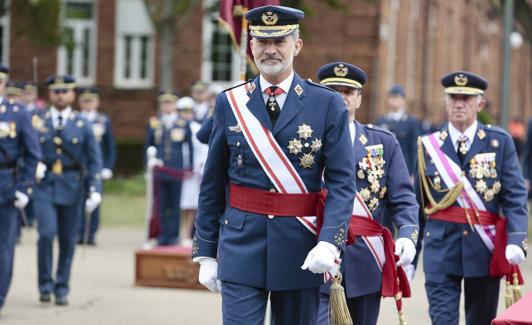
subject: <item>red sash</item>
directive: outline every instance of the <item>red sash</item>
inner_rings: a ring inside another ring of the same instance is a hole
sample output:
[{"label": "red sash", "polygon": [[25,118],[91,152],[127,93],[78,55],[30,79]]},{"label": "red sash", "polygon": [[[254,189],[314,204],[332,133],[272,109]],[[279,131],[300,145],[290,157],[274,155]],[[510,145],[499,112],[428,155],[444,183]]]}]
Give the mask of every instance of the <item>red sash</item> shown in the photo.
[{"label": "red sash", "polygon": [[396,265],[397,258],[394,253],[395,247],[393,237],[389,229],[383,226],[376,221],[366,217],[353,215],[350,220],[349,225],[349,231],[348,244],[353,243],[355,240],[354,236],[383,236],[384,250],[386,258],[382,270],[382,280],[381,295],[384,297],[395,297],[400,294],[404,297],[410,297],[411,293],[408,280],[402,267]]},{"label": "red sash", "polygon": [[[519,266],[509,264],[505,256],[505,251],[507,243],[507,234],[506,229],[507,219],[499,217],[499,215],[485,211],[478,211],[480,222],[480,224],[477,217],[472,217],[470,221],[474,224],[489,225],[496,225],[496,235],[494,247],[490,263],[490,268],[489,273],[491,277],[499,277],[504,276],[508,279],[512,279],[513,273],[517,273],[520,285],[522,285],[524,282]],[[451,206],[446,209],[438,212],[430,216],[430,218],[443,221],[467,224],[464,208],[456,206]],[[468,208],[468,211],[471,216],[475,216],[474,210]]]}]

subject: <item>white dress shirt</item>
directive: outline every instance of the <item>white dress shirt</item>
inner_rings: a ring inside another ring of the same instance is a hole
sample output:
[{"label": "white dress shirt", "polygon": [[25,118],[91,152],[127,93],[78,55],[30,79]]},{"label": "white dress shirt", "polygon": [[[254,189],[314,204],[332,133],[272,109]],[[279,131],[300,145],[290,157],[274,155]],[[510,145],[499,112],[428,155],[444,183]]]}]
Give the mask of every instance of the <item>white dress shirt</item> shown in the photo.
[{"label": "white dress shirt", "polygon": [[458,147],[458,142],[460,138],[465,136],[466,140],[466,147],[468,152],[470,148],[473,141],[474,140],[476,131],[478,126],[478,122],[475,120],[473,124],[468,127],[463,133],[453,126],[452,123],[449,123],[449,134],[453,144],[453,146],[455,150],[456,151]]},{"label": "white dress shirt", "polygon": [[[293,80],[294,76],[294,71],[289,76],[276,86],[282,89],[284,93],[275,96],[275,98],[281,110],[282,110],[283,106],[285,102]],[[263,95],[265,106],[269,96],[264,91],[273,85],[267,81],[261,74],[259,78],[260,83],[260,87],[263,91]]]},{"label": "white dress shirt", "polygon": [[81,114],[88,120],[92,122],[96,120],[97,116],[97,112],[95,111],[82,111]]},{"label": "white dress shirt", "polygon": [[59,116],[63,117],[62,118],[62,124],[63,128],[65,126],[72,111],[72,108],[69,106],[64,109],[61,111],[57,110],[53,105],[50,109],[50,112],[54,129],[58,128],[59,124]]}]

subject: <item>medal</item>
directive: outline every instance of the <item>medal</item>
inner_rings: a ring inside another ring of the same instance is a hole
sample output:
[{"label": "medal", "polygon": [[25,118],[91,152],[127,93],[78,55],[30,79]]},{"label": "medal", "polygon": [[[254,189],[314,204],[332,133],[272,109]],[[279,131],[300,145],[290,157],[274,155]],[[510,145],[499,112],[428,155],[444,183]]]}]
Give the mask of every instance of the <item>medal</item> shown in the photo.
[{"label": "medal", "polygon": [[303,144],[302,146],[301,140],[297,139],[293,138],[295,139],[290,140],[288,145],[287,148],[288,148],[290,153],[296,155],[297,155],[302,152]]},{"label": "medal", "polygon": [[314,162],[314,156],[310,154],[303,154],[302,158],[301,156],[300,159],[300,166],[302,166],[304,168],[310,168],[313,166]]},{"label": "medal", "polygon": [[179,128],[175,129],[172,129],[171,134],[171,140],[175,142],[180,142],[184,140],[185,135],[183,129]]},{"label": "medal", "polygon": [[501,188],[501,183],[498,181],[497,181],[493,184],[492,188],[494,193],[496,194],[500,192]]},{"label": "medal", "polygon": [[489,189],[484,192],[484,200],[487,202],[491,201],[494,197],[494,193],[493,190]]},{"label": "medal", "polygon": [[299,126],[298,125],[298,130],[297,132],[300,138],[305,139],[305,140],[311,137],[313,131],[310,126],[306,125],[307,124],[303,124]]},{"label": "medal", "polygon": [[365,178],[365,174],[363,170],[361,169],[360,168],[357,172],[357,174],[358,178],[363,179]]},{"label": "medal", "polygon": [[485,181],[484,180],[480,180],[475,184],[475,188],[478,193],[484,193],[487,189],[487,185]]},{"label": "medal", "polygon": [[360,192],[360,194],[363,200],[366,201],[370,198],[370,192],[367,188],[363,188]]},{"label": "medal", "polygon": [[320,150],[322,146],[322,142],[321,139],[316,138],[316,139],[312,141],[311,148],[313,152],[316,152]]},{"label": "medal", "polygon": [[383,199],[387,191],[387,187],[385,187],[381,188],[381,189],[379,197],[381,199]]},{"label": "medal", "polygon": [[372,192],[374,193],[378,193],[380,189],[380,185],[378,181],[375,181],[371,183],[370,187]]}]

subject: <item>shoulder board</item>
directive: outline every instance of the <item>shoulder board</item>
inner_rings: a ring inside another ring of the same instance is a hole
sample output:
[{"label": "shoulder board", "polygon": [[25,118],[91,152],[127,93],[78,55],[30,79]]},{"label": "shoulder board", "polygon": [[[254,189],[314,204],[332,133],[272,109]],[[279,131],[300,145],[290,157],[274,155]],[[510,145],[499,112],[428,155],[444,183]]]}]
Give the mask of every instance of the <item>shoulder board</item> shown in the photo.
[{"label": "shoulder board", "polygon": [[159,127],[160,125],[159,119],[156,117],[151,117],[149,121],[150,128],[155,129]]},{"label": "shoulder board", "polygon": [[509,133],[504,129],[498,126],[490,125],[492,124],[489,124],[485,125],[485,131],[497,133],[505,135],[509,135]]},{"label": "shoulder board", "polygon": [[226,89],[222,91],[222,93],[236,88],[244,85],[251,82],[252,80],[250,79],[241,83]]},{"label": "shoulder board", "polygon": [[336,91],[327,86],[314,82],[310,79],[305,79],[304,81],[308,84],[310,85],[319,87],[330,91],[334,92]]},{"label": "shoulder board", "polygon": [[364,124],[364,127],[367,132],[377,131],[383,133],[387,135],[393,136],[393,133],[386,129],[376,125],[369,123],[371,124]]}]

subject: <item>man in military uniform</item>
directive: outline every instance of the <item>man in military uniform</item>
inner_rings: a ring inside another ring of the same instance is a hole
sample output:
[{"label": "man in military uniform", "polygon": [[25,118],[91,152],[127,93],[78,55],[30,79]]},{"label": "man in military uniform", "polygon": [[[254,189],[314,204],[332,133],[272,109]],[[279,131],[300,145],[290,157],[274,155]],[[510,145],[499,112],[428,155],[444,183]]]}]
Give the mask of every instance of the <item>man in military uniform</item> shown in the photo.
[{"label": "man in military uniform", "polygon": [[43,101],[38,99],[37,85],[33,82],[29,81],[23,84],[23,89],[21,97],[22,102],[30,113],[33,114],[39,111],[44,108]]},{"label": "man in military uniform", "polygon": [[[276,324],[316,324],[319,301],[319,287],[323,283],[324,273],[334,274],[337,260],[345,245],[347,228],[356,189],[353,156],[351,151],[347,112],[339,95],[328,88],[302,79],[293,71],[293,59],[301,51],[303,42],[299,37],[299,21],[305,15],[302,11],[282,6],[266,6],[252,9],[245,16],[250,23],[251,47],[260,75],[251,81],[227,90],[217,97],[212,134],[201,187],[193,249],[193,260],[200,263],[199,281],[215,293],[221,288],[223,319],[224,324],[263,324],[268,298],[271,302],[272,322]],[[328,192],[323,213],[318,213],[322,176],[327,184]]]},{"label": "man in military uniform", "polygon": [[418,137],[421,133],[421,123],[415,118],[407,113],[406,96],[402,86],[400,85],[395,85],[388,91],[388,106],[389,112],[384,116],[378,119],[376,124],[391,131],[396,136],[401,148],[410,176],[414,175],[416,163],[416,142]]},{"label": "man in military uniform", "polygon": [[[40,115],[33,118],[33,126],[37,129],[42,151],[42,160],[47,170],[44,178],[39,181],[34,194],[34,208],[37,213],[39,240],[38,238],[38,283],[40,295],[40,301],[46,303],[51,301],[51,294],[55,295],[55,305],[68,305],[68,300],[70,272],[76,243],[80,209],[84,209],[85,213],[92,213],[101,202],[101,182],[100,178],[101,162],[100,152],[90,124],[82,115],[72,109],[71,105],[75,99],[75,79],[65,74],[64,76],[52,76],[46,80],[49,91],[49,98],[52,106]],[[59,242],[59,256],[55,280],[52,274],[53,250],[53,241],[57,234]],[[89,181],[89,191],[85,197],[83,187],[85,176]]]},{"label": "man in military uniform", "polygon": [[[367,75],[363,70],[351,64],[343,62],[332,62],[321,67],[317,74],[321,84],[328,86],[340,93],[349,112],[351,138],[352,142],[351,149],[354,153],[357,178],[357,190],[358,196],[354,204],[353,215],[350,222],[350,233],[356,236],[352,244],[348,243],[343,256],[343,276],[346,290],[347,304],[354,324],[376,325],[379,312],[381,297],[386,295],[382,284],[383,278],[383,270],[385,259],[385,246],[381,240],[387,230],[380,224],[382,212],[388,209],[399,231],[394,251],[388,252],[392,258],[394,254],[399,256],[398,267],[407,266],[415,256],[415,244],[418,236],[417,213],[418,208],[406,165],[398,142],[394,135],[388,131],[370,124],[364,125],[355,120],[355,113],[362,101],[362,88],[367,80]],[[321,292],[319,318],[319,324],[325,325],[329,324],[329,285],[323,285]],[[368,233],[366,229],[374,226],[373,234]],[[388,295],[396,296],[397,292],[389,292]],[[395,268],[395,260],[388,266]],[[398,281],[393,277],[387,280]]]},{"label": "man in military uniform", "polygon": [[5,91],[5,95],[8,100],[12,100],[15,102],[20,102],[22,93],[23,91],[23,87],[22,83],[19,82],[14,80],[9,80],[6,85]]},{"label": "man in military uniform", "polygon": [[15,244],[17,235],[18,217],[17,210],[25,208],[32,193],[35,177],[36,167],[41,155],[40,149],[36,134],[31,125],[31,118],[23,106],[5,98],[5,89],[8,78],[8,70],[6,66],[0,65],[0,312],[4,305],[6,296],[11,282]]},{"label": "man in military uniform", "polygon": [[445,91],[445,105],[449,122],[439,131],[423,137],[418,141],[419,173],[419,183],[421,187],[420,204],[427,218],[424,228],[424,268],[426,279],[425,285],[429,302],[429,313],[433,324],[459,324],[459,310],[462,281],[464,282],[466,323],[470,325],[489,325],[496,314],[500,280],[501,275],[510,278],[519,273],[516,266],[524,260],[527,246],[527,224],[528,218],[525,187],[514,145],[510,135],[503,129],[489,125],[483,125],[477,121],[477,114],[485,106],[484,93],[488,85],[484,79],[470,72],[459,71],[446,74],[441,81]]},{"label": "man in military uniform", "polygon": [[160,222],[160,231],[158,235],[158,245],[175,245],[178,239],[180,226],[180,204],[182,180],[187,176],[185,171],[191,169],[193,165],[193,152],[191,134],[189,123],[177,115],[176,108],[176,101],[178,97],[176,92],[162,91],[158,98],[160,115],[150,118],[145,144],[146,153],[149,147],[156,147],[156,158],[147,160],[148,168],[158,167],[154,170],[154,186],[156,195],[155,199],[158,203],[157,218]]},{"label": "man in military uniform", "polygon": [[[85,87],[78,90],[78,98],[81,111],[81,115],[85,117],[90,123],[95,137],[99,145],[101,152],[103,167],[100,173],[103,181],[110,179],[113,175],[113,171],[116,157],[116,152],[115,141],[111,121],[108,115],[97,111],[100,103],[98,89],[94,87]],[[100,209],[98,206],[89,218],[82,218],[80,223],[78,243],[85,244],[84,240],[89,245],[95,245],[95,234],[98,229],[100,220]],[[86,230],[86,225],[89,228]]]}]

